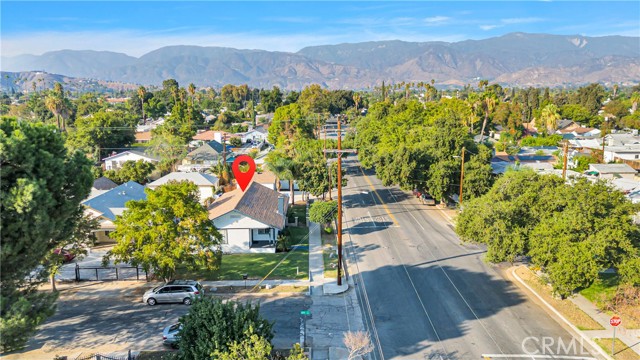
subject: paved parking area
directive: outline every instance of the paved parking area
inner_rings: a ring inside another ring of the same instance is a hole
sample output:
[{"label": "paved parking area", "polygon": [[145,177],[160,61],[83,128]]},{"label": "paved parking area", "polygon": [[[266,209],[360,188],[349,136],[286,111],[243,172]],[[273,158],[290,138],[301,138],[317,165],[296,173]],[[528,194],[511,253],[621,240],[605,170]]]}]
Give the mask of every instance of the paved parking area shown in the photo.
[{"label": "paved parking area", "polygon": [[[56,314],[48,319],[29,342],[27,348],[19,354],[11,355],[6,359],[37,358],[52,359],[54,354],[70,355],[108,347],[110,351],[143,350],[155,350],[164,349],[161,343],[163,327],[178,321],[179,317],[187,313],[190,307],[180,304],[160,304],[152,307],[141,302],[142,294],[154,284],[135,282],[110,282],[108,283],[84,283],[78,287],[61,291]],[[312,299],[303,295],[290,295],[266,294],[262,295],[214,295],[233,300],[260,302],[262,315],[271,321],[275,321],[273,345],[277,348],[288,348],[294,343],[299,341],[299,315],[301,310],[308,309]],[[41,357],[43,353],[51,354],[46,357]]]}]

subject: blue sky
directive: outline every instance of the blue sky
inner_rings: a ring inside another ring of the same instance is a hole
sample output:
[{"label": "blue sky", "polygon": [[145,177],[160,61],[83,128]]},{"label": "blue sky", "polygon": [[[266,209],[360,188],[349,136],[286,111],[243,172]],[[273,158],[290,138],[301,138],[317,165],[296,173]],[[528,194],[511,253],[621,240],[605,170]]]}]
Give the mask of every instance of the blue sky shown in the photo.
[{"label": "blue sky", "polygon": [[389,2],[385,1],[331,2],[267,2],[215,2],[209,1],[187,2],[166,1],[158,2],[111,1],[107,2],[87,1],[59,2],[9,1],[1,0],[1,55],[38,54],[53,50],[70,49],[110,50],[138,56],[162,46],[182,44],[186,45],[217,46],[278,51],[296,51],[306,46],[380,40],[431,41],[437,40],[450,42],[499,36],[511,32],[521,32],[595,36],[612,35],[640,36],[640,1],[507,1]]}]

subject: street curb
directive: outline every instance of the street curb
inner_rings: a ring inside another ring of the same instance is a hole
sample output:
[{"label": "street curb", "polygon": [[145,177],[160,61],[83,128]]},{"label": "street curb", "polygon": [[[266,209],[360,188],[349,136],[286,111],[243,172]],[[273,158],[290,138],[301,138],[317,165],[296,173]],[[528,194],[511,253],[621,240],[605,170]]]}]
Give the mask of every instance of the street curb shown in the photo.
[{"label": "street curb", "polygon": [[515,272],[516,268],[511,269],[511,273],[516,280],[526,288],[533,294],[548,308],[560,319],[567,325],[568,325],[575,334],[577,334],[591,346],[595,350],[607,360],[615,360],[610,356],[598,345],[594,342],[580,330],[574,325],[570,322],[559,312],[550,304],[544,299],[533,289],[520,278]]}]

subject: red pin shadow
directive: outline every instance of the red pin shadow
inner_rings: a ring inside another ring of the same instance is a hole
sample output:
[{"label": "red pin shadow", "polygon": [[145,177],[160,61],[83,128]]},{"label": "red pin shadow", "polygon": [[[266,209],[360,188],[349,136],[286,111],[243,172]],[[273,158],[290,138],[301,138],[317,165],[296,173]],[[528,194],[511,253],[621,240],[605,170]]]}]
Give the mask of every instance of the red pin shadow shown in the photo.
[{"label": "red pin shadow", "polygon": [[[244,191],[251,181],[256,169],[256,166],[254,161],[250,156],[246,155],[241,155],[236,157],[232,165],[232,170],[235,178],[242,191]],[[249,167],[248,171],[242,172],[239,167],[242,162],[247,162]]]}]

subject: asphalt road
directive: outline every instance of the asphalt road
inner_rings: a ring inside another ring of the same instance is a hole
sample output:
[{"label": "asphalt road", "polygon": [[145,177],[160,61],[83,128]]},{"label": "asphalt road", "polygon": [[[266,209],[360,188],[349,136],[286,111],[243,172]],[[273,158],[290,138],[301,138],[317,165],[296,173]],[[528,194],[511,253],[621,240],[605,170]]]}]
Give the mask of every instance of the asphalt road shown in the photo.
[{"label": "asphalt road", "polygon": [[[162,350],[162,330],[167,326],[177,322],[180,317],[188,312],[189,307],[182,304],[159,304],[155,306],[149,306],[141,302],[143,292],[154,285],[145,283],[112,282],[108,283],[85,283],[75,290],[62,292],[57,303],[57,312],[40,326],[36,334],[29,340],[25,352],[37,349],[56,349],[62,354],[64,349],[89,352],[94,348],[111,345],[122,350]],[[235,295],[234,299],[241,301],[259,302],[261,306],[260,312],[264,318],[275,322],[274,329],[275,336],[272,342],[275,348],[288,348],[299,339],[299,312],[309,308],[311,300],[303,295],[283,295],[262,294],[260,295]],[[231,298],[230,294],[222,298]]]},{"label": "asphalt road", "polygon": [[345,246],[352,261],[357,290],[367,326],[376,344],[374,359],[480,359],[482,354],[495,354],[494,358],[515,358],[525,354],[590,356],[580,343],[519,289],[505,279],[497,267],[486,264],[483,260],[484,248],[474,245],[462,244],[441,211],[433,207],[422,205],[410,194],[395,188],[383,187],[372,171],[363,171],[355,160],[347,158],[344,162],[348,175],[348,186],[343,193],[346,222]]}]

